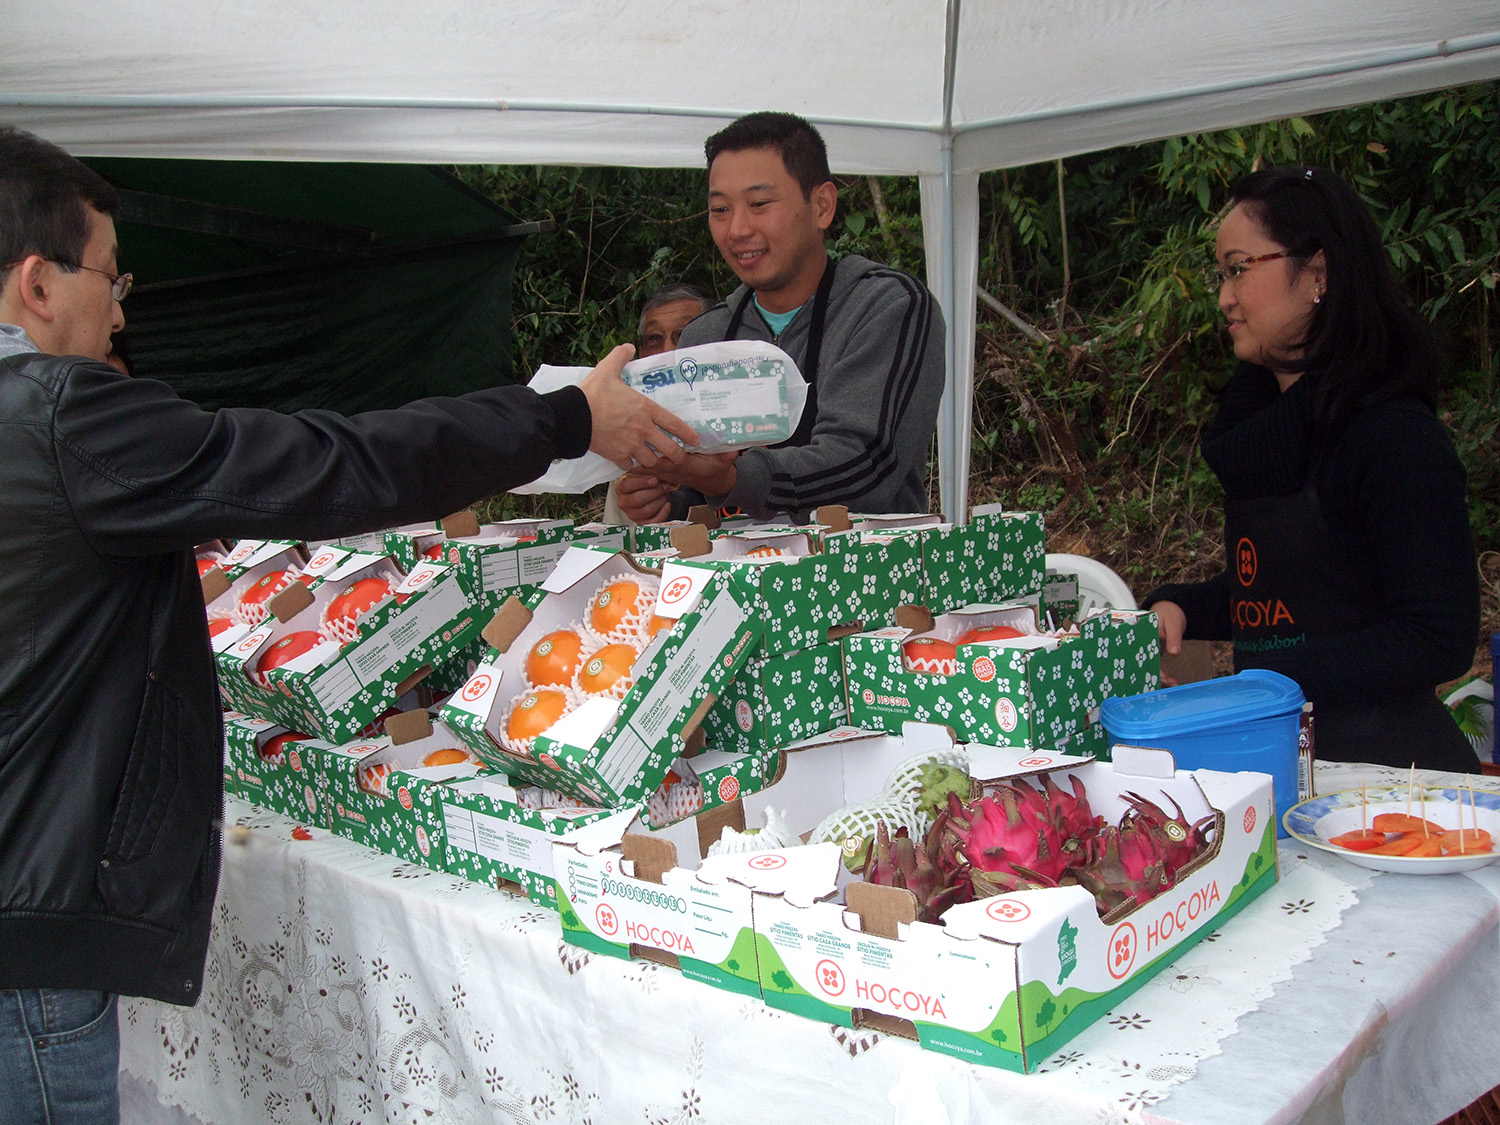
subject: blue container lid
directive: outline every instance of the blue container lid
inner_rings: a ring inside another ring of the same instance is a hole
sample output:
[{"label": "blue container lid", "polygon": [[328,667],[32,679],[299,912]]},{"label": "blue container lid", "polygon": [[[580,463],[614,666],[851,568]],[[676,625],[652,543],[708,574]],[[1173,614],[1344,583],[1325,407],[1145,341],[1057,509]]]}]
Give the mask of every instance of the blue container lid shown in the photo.
[{"label": "blue container lid", "polygon": [[1101,705],[1101,717],[1111,738],[1129,741],[1181,735],[1300,711],[1306,698],[1296,681],[1270,670],[1250,669],[1236,675],[1171,687],[1135,696],[1107,698]]},{"label": "blue container lid", "polygon": [[1490,650],[1493,657],[1500,657],[1500,633],[1490,635]]}]

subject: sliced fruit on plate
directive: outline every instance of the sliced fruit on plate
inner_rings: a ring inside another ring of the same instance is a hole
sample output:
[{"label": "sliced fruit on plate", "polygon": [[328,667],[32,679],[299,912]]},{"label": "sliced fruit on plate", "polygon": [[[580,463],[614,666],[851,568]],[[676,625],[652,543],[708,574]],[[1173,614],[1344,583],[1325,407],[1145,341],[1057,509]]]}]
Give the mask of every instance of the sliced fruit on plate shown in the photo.
[{"label": "sliced fruit on plate", "polygon": [[1401,833],[1412,832],[1431,835],[1440,835],[1447,830],[1441,826],[1416,816],[1399,813],[1379,813],[1372,818],[1372,829],[1384,833]]},{"label": "sliced fruit on plate", "polygon": [[1383,846],[1387,840],[1386,832],[1369,829],[1356,829],[1331,838],[1328,843],[1351,850],[1360,851],[1368,851]]}]

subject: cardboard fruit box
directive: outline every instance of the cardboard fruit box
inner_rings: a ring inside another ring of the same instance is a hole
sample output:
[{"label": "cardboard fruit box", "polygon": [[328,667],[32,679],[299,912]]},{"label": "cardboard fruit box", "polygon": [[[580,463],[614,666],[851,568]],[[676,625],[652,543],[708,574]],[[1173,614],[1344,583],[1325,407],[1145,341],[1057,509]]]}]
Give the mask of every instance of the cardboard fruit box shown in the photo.
[{"label": "cardboard fruit box", "polygon": [[526,688],[524,670],[527,654],[549,633],[582,622],[593,598],[617,577],[658,579],[657,573],[638,566],[628,555],[575,547],[562,557],[533,607],[511,599],[484,631],[494,649],[467,684],[444,703],[441,719],[483,760],[512,779],[565,793],[595,807],[615,807],[642,802],[662,784],[674,760],[687,749],[687,740],[716,696],[746,662],[760,637],[761,620],[754,583],[747,574],[688,563],[666,563],[650,617],[671,623],[650,639],[632,665],[630,687],[620,699],[590,695],[520,752],[505,748],[504,730],[510,708]]},{"label": "cardboard fruit box", "polygon": [[573,539],[573,525],[567,520],[514,520],[482,525],[468,512],[444,520],[441,537],[430,540],[419,537],[415,541],[425,558],[448,562],[458,569],[471,596],[486,616],[492,615],[509,596],[542,583]]},{"label": "cardboard fruit box", "polygon": [[434,752],[447,759],[462,747],[456,737],[421,711],[410,711],[388,719],[383,737],[318,748],[312,755],[334,832],[358,843],[436,871],[446,871],[443,821],[432,791],[446,781],[476,776],[481,766],[465,749],[462,760],[427,764]]},{"label": "cardboard fruit box", "polygon": [[553,871],[553,843],[570,839],[575,830],[616,815],[618,811],[559,804],[542,807],[537,787],[515,784],[503,774],[487,771],[471,778],[447,782],[430,793],[443,825],[444,867],[450,874],[522,895],[539,905],[556,909],[557,891]]},{"label": "cardboard fruit box", "polygon": [[[309,586],[297,581],[271,601],[272,617],[266,624],[244,633],[230,631],[213,638],[222,695],[233,709],[270,719],[337,744],[349,740],[391,708],[408,689],[474,639],[483,623],[453,567],[424,561],[403,578],[390,558],[326,547],[307,569],[315,575]],[[324,621],[324,608],[350,592],[356,583],[379,577],[391,586],[390,594],[359,617]],[[311,647],[267,672],[259,671],[261,655],[298,632]]]},{"label": "cardboard fruit box", "polygon": [[827,643],[849,632],[894,623],[896,608],[921,597],[920,541],[910,535],[855,531],[822,525],[809,528],[774,528],[722,533],[711,537],[707,529],[694,525],[674,532],[672,542],[680,557],[729,569],[748,570],[754,574],[763,614],[764,636],[761,651],[769,656]]},{"label": "cardboard fruit box", "polygon": [[[851,725],[895,731],[906,721],[940,722],[951,726],[960,738],[990,745],[1039,748],[1056,746],[1084,731],[1104,698],[1148,692],[1160,684],[1160,646],[1155,616],[1147,611],[1109,611],[1087,618],[1073,635],[1045,635],[1033,605],[969,606],[929,620],[920,610],[902,610],[900,626],[848,636],[843,640]],[[922,637],[953,643],[971,629],[994,625],[1007,626],[1026,634],[1018,640],[957,644],[953,655],[932,663],[942,671],[919,670],[910,654],[920,654]]]},{"label": "cardboard fruit box", "polygon": [[[201,572],[200,579],[206,613],[211,622],[218,620],[251,625],[258,624],[269,612],[265,604],[293,576],[300,575],[308,561],[308,553],[302,544],[283,541],[240,540],[230,554],[219,557],[215,565]],[[236,556],[239,560],[233,564],[227,560]]]},{"label": "cardboard fruit box", "polygon": [[851,516],[856,529],[907,532],[919,540],[922,560],[923,590],[919,602],[935,615],[972,603],[997,603],[1020,599],[1041,591],[1045,582],[1045,527],[1041,512],[1005,512],[1000,505],[976,506],[967,525],[953,525],[934,515]]},{"label": "cardboard fruit box", "polygon": [[[613,817],[619,822],[614,841],[627,825],[639,825],[638,831],[652,831],[650,815],[637,806],[623,810],[571,807],[555,793],[543,793],[533,786],[514,785],[504,775],[491,773],[466,781],[449,783],[434,793],[445,821],[448,872],[492,885],[516,889],[538,904],[554,908],[559,904],[553,844],[573,842],[584,827]],[[692,757],[692,766],[674,762],[674,771],[692,775],[697,790],[696,799],[679,819],[693,820],[696,810],[714,810],[764,786],[767,780],[764,758],[709,752]],[[648,806],[671,806],[664,798],[654,794]],[[627,957],[628,948],[602,950]],[[664,825],[673,815],[661,816]]]},{"label": "cardboard fruit box", "polygon": [[763,999],[768,1005],[824,1022],[871,1027],[915,1039],[930,1050],[1005,1069],[1028,1072],[1194,943],[1211,932],[1276,882],[1275,819],[1268,775],[1175,770],[1167,751],[1118,748],[1113,764],[1052,758],[1044,767],[1026,767],[1021,752],[971,747],[970,773],[985,779],[1011,778],[1045,767],[1066,791],[1070,774],[1083,780],[1092,810],[1114,824],[1125,807],[1123,795],[1133,790],[1168,808],[1167,796],[1179,802],[1190,822],[1208,816],[1214,825],[1208,851],[1180,871],[1175,884],[1140,906],[1130,900],[1102,919],[1089,892],[1076,886],[1006,893],[950,907],[939,924],[916,921],[916,902],[909,891],[857,882],[846,885],[846,904],[826,900],[840,880],[839,850],[831,844],[787,849],[762,857],[763,867],[780,858],[784,890],[756,889],[752,910]]},{"label": "cardboard fruit box", "polygon": [[[666,825],[654,826],[644,814],[632,809],[574,833],[553,848],[553,879],[564,940],[594,952],[627,959],[642,958],[679,969],[684,976],[737,993],[758,996],[760,989],[754,954],[750,888],[775,882],[775,871],[761,872],[755,851],[706,858],[725,828],[740,830],[762,824],[766,808],[774,804],[787,757],[779,753],[766,757],[709,751],[690,760],[704,789],[714,797],[701,812]],[[741,786],[746,764],[756,771],[756,781]],[[830,740],[861,735],[848,729],[825,737]]]},{"label": "cardboard fruit box", "polygon": [[290,731],[285,727],[262,719],[236,714],[225,718],[226,759],[235,776],[237,795],[258,806],[313,826],[331,828],[330,816],[323,789],[323,780],[313,768],[313,755],[320,749],[331,748],[331,744]]},{"label": "cardboard fruit box", "polygon": [[574,525],[572,533],[572,543],[581,546],[587,546],[594,549],[612,551],[627,551],[631,549],[631,527],[627,525],[616,525],[599,522],[587,522]]},{"label": "cardboard fruit box", "polygon": [[705,715],[703,727],[708,743],[722,750],[761,753],[826,732],[846,722],[847,712],[842,647],[835,641],[787,653],[752,658]]}]

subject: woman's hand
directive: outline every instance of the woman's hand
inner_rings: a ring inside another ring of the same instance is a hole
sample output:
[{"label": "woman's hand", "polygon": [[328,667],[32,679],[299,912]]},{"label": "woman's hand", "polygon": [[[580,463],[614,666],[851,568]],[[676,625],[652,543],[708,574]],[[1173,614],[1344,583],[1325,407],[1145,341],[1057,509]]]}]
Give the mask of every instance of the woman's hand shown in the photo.
[{"label": "woman's hand", "polygon": [[[1185,613],[1179,604],[1171,601],[1156,601],[1148,608],[1157,615],[1163,655],[1177,656],[1181,654],[1183,637],[1186,622]],[[1162,674],[1162,686],[1176,686],[1176,680],[1164,674]]]}]

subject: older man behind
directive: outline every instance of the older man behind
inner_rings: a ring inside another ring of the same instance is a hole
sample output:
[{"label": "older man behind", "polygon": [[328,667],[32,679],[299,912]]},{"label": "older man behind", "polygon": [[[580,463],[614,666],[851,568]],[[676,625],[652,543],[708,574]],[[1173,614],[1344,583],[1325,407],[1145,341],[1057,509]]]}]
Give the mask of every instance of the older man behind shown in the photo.
[{"label": "older man behind", "polygon": [[[639,319],[637,357],[645,358],[676,349],[683,332],[690,322],[714,305],[713,298],[701,288],[687,283],[675,282],[662,286],[645,302]],[[606,493],[603,516],[604,522],[617,525],[631,522],[618,505],[618,482],[611,482]]]}]

